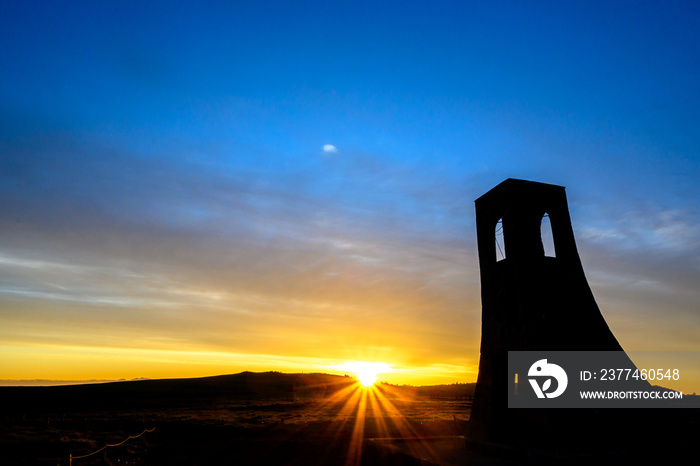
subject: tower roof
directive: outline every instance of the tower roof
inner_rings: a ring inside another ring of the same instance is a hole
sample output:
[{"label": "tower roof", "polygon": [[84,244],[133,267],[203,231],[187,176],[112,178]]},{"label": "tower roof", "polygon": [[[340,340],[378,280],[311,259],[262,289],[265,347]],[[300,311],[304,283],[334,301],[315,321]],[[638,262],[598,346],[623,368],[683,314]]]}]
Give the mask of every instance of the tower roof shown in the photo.
[{"label": "tower roof", "polygon": [[528,198],[546,196],[551,196],[553,192],[564,192],[565,188],[562,186],[512,178],[508,178],[475,200],[475,203],[491,202],[496,198],[500,198],[504,199],[508,198],[515,199],[521,198],[524,196]]}]

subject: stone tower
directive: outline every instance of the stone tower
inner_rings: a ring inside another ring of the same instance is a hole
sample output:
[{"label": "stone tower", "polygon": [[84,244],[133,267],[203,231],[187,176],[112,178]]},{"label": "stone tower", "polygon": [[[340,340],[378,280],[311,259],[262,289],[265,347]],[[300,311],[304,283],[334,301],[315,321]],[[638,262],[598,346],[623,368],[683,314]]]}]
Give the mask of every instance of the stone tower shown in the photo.
[{"label": "stone tower", "polygon": [[[548,424],[551,417],[562,413],[547,413],[507,408],[508,381],[506,376],[508,351],[623,351],[607,325],[596,303],[586,279],[576,246],[564,187],[509,178],[475,201],[482,302],[482,334],[478,377],[470,423],[471,436],[476,440],[509,442],[516,432],[522,432],[523,420]],[[542,240],[541,226],[544,217],[549,217],[554,249],[552,257],[546,256]],[[496,231],[503,241],[496,246]]]}]

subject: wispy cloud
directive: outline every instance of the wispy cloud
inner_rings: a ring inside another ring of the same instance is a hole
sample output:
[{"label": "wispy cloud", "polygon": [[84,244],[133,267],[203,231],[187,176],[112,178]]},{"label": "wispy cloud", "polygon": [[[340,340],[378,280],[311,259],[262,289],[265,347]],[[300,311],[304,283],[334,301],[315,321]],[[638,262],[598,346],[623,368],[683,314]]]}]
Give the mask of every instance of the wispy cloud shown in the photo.
[{"label": "wispy cloud", "polygon": [[[474,255],[461,224],[450,226],[450,205],[435,201],[450,195],[412,197],[416,182],[397,178],[389,189],[370,185],[377,173],[337,165],[330,175],[346,188],[341,192],[327,192],[327,179],[314,173],[326,169],[323,165],[269,172],[245,165],[226,170],[169,159],[146,159],[112,150],[101,156],[101,148],[68,139],[72,158],[53,157],[51,140],[33,147],[33,159],[43,159],[42,165],[15,157],[15,164],[23,174],[23,181],[4,184],[9,216],[2,217],[4,251],[0,258],[0,274],[5,285],[0,292],[0,306],[11,308],[2,315],[4,341],[48,342],[150,349],[175,344],[201,350],[307,356],[323,352],[342,361],[354,347],[383,347],[383,354],[400,362],[425,363],[453,351],[475,353],[478,347],[478,283]],[[444,229],[427,230],[423,212],[439,213]],[[407,194],[412,207],[396,208]],[[423,192],[439,189],[429,179]],[[16,155],[8,151],[6,161]]]},{"label": "wispy cloud", "polygon": [[660,250],[673,253],[696,250],[700,245],[700,224],[691,210],[672,209],[655,212],[629,212],[621,218],[614,220],[606,227],[589,227],[582,230],[580,235],[582,239],[598,243],[615,243],[616,247],[627,249],[647,249]]}]

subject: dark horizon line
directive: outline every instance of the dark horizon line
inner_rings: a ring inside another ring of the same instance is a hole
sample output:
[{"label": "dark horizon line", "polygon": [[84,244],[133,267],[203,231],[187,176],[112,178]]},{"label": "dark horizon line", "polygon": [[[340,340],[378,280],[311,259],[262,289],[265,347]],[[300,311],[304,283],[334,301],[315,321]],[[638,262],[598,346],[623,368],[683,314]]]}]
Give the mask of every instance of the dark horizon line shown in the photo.
[{"label": "dark horizon line", "polygon": [[[274,373],[286,375],[316,375],[357,378],[357,377],[351,374],[347,373],[343,375],[320,372],[285,372],[272,370],[259,372],[246,370],[242,372],[193,377],[175,377],[155,378],[141,377],[129,379],[96,379],[74,380],[48,379],[0,379],[0,388],[5,387],[47,387],[91,385],[127,382],[153,381],[174,380],[192,380],[241,375],[246,373],[253,374],[269,374]],[[379,379],[376,384],[384,384],[397,386],[416,387],[426,387],[446,385],[465,385],[474,384],[477,382],[457,382],[441,384],[412,385],[410,384],[393,384]]]}]

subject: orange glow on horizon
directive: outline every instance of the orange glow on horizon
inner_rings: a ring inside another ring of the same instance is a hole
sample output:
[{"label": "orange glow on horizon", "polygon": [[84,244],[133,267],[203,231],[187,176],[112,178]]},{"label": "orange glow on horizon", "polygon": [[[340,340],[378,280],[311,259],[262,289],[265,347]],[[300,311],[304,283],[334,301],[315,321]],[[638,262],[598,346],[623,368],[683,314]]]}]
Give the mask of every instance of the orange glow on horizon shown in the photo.
[{"label": "orange glow on horizon", "polygon": [[388,373],[393,370],[391,366],[385,363],[379,362],[374,362],[355,361],[351,362],[347,362],[339,367],[346,370],[354,373],[362,386],[367,387],[373,386],[377,380],[378,375]]},{"label": "orange glow on horizon", "polygon": [[[351,375],[366,386],[371,386],[379,380],[396,385],[431,385],[474,382],[476,378],[476,357],[473,361],[467,358],[450,360],[450,364],[436,364],[410,365],[397,357],[403,364],[349,360],[273,354],[257,354],[199,350],[195,348],[174,350],[166,349],[149,349],[46,344],[33,346],[0,344],[0,360],[5,362],[0,379],[0,385],[11,385],[18,381],[72,381],[76,383],[99,380],[103,381],[126,380],[146,378],[153,379],[190,378],[239,373],[244,371],[257,372],[277,371],[287,373],[325,373],[337,375]],[[400,352],[396,351],[387,357],[399,356]],[[353,354],[362,354],[358,349],[352,349]]]}]

